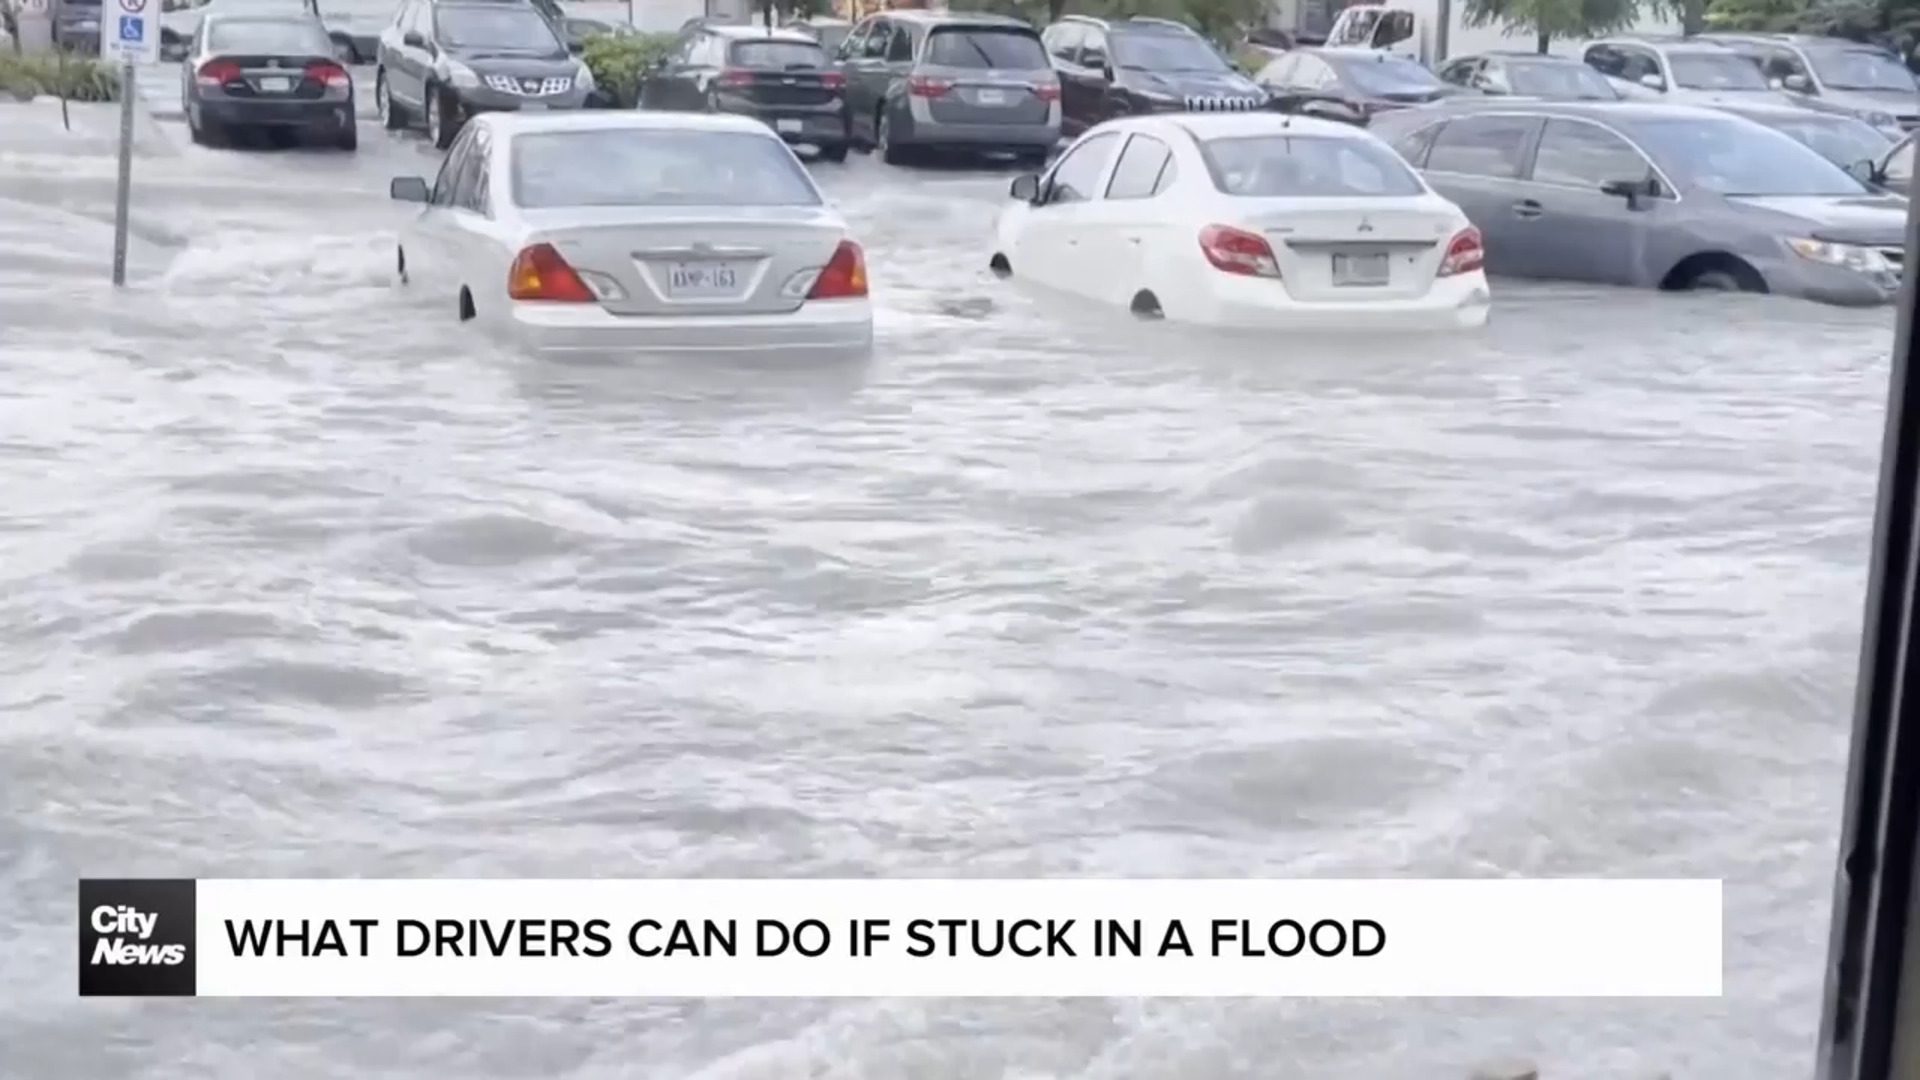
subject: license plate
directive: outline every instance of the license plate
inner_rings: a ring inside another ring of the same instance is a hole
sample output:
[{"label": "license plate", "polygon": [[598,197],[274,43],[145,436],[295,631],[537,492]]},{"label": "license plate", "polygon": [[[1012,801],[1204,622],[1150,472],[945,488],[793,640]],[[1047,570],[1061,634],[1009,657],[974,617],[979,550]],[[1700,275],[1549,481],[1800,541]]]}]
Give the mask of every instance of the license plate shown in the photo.
[{"label": "license plate", "polygon": [[292,84],[291,79],[284,77],[265,77],[260,80],[260,86],[263,92],[286,92],[291,89]]},{"label": "license plate", "polygon": [[549,107],[547,103],[541,102],[525,102],[521,107],[523,111],[546,111]]},{"label": "license plate", "polygon": [[996,106],[1006,104],[1008,99],[1005,92],[997,89],[984,89],[976,92],[976,102],[981,105]]},{"label": "license plate", "polygon": [[1388,284],[1390,277],[1387,254],[1365,254],[1349,255],[1335,254],[1332,258],[1333,280],[1336,286],[1374,286]]},{"label": "license plate", "polygon": [[781,133],[798,133],[804,130],[803,120],[795,119],[781,119],[776,121],[776,130]]},{"label": "license plate", "polygon": [[667,275],[667,294],[671,299],[699,299],[732,298],[739,293],[744,274],[737,264],[714,262],[670,263]]}]

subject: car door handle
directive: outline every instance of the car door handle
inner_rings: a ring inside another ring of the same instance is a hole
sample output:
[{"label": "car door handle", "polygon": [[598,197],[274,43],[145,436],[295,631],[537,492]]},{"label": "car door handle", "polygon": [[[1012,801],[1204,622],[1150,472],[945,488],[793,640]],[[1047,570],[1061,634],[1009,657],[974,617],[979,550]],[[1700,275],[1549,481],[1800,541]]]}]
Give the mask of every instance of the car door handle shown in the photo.
[{"label": "car door handle", "polygon": [[1523,199],[1513,204],[1513,211],[1516,216],[1523,218],[1536,218],[1543,214],[1544,208],[1538,201],[1530,199]]}]

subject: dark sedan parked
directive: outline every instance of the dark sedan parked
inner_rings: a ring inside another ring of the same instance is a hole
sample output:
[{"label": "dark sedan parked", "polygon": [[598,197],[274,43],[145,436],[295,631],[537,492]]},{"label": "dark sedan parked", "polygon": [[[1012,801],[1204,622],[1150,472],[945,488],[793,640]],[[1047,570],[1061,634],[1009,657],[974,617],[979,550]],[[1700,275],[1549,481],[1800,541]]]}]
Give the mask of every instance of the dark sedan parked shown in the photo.
[{"label": "dark sedan parked", "polygon": [[1485,94],[1501,96],[1518,96],[1552,100],[1582,100],[1605,101],[1621,100],[1622,96],[1605,77],[1575,58],[1536,53],[1496,52],[1450,59],[1437,73],[1441,81]]},{"label": "dark sedan parked", "polygon": [[236,132],[247,129],[282,129],[304,136],[317,135],[341,149],[351,151],[357,148],[353,85],[348,71],[335,59],[335,47],[324,25],[313,14],[229,15],[214,13],[203,18],[193,40],[193,49],[182,65],[183,97],[191,140],[200,145],[222,145]]},{"label": "dark sedan parked", "polygon": [[638,106],[644,109],[733,113],[760,119],[790,143],[815,145],[823,159],[844,161],[849,145],[844,73],[833,69],[832,62],[817,40],[796,31],[747,26],[703,24],[688,29],[675,49],[645,74]]},{"label": "dark sedan parked", "polygon": [[1296,49],[1269,63],[1255,77],[1271,98],[1271,106],[1279,111],[1314,116],[1363,125],[1382,112],[1431,103],[1466,91],[1443,83],[1430,71],[1416,62],[1381,50],[1336,48]]}]

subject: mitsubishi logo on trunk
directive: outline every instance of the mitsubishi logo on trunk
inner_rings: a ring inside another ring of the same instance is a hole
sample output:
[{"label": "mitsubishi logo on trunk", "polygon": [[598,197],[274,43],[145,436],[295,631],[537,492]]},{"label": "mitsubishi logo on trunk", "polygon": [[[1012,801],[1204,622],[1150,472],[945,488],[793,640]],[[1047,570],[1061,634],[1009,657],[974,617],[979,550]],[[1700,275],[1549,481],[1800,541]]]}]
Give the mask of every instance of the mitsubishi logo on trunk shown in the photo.
[{"label": "mitsubishi logo on trunk", "polygon": [[1375,230],[1369,219],[1363,217],[1358,224],[1356,232],[1369,233]]}]

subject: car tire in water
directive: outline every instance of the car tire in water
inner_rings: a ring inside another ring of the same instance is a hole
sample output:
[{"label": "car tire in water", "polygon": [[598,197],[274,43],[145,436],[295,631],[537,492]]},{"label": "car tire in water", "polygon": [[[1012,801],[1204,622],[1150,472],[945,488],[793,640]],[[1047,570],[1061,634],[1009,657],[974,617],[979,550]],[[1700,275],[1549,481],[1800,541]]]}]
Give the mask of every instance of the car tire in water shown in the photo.
[{"label": "car tire in water", "polygon": [[844,144],[819,147],[818,155],[822,160],[833,163],[842,163],[846,160],[848,153],[848,146]]},{"label": "car tire in water", "polygon": [[352,153],[357,151],[358,140],[356,123],[350,119],[341,129],[336,132],[333,142],[336,148],[344,152]]},{"label": "car tire in water", "polygon": [[1729,259],[1710,262],[1693,270],[1687,275],[1684,288],[1690,291],[1706,291],[1748,293],[1763,293],[1767,291],[1765,284],[1756,271],[1744,263]]},{"label": "car tire in water", "polygon": [[376,104],[383,128],[390,131],[403,129],[406,125],[406,119],[399,105],[391,99],[388,83],[384,70],[377,70],[375,88]]},{"label": "car tire in water", "polygon": [[430,140],[436,149],[444,151],[450,148],[459,131],[458,121],[451,121],[447,115],[447,96],[439,87],[429,84],[424,95],[427,113],[427,123]]},{"label": "car tire in water", "polygon": [[885,163],[891,165],[905,165],[911,163],[911,154],[907,148],[895,144],[892,140],[891,122],[889,118],[887,107],[883,104],[877,114],[875,124],[875,138],[876,148]]}]

